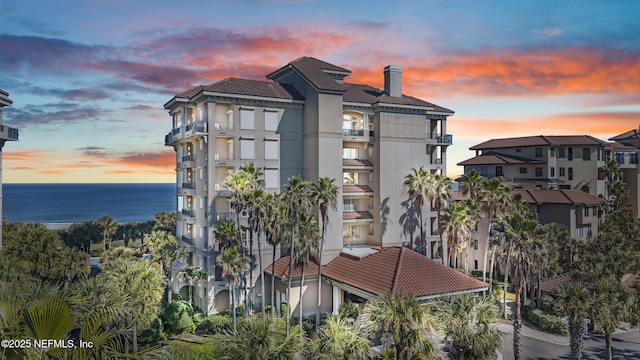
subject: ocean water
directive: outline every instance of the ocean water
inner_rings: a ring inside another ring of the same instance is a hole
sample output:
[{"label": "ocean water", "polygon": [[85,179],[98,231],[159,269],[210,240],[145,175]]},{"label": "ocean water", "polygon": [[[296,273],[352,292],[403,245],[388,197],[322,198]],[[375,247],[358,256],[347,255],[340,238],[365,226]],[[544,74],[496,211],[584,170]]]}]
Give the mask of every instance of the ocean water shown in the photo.
[{"label": "ocean water", "polygon": [[175,194],[176,188],[175,184],[2,184],[3,210],[2,216],[11,222],[71,223],[97,219],[104,215],[111,216],[117,223],[152,220],[157,212],[175,212],[176,200]]}]

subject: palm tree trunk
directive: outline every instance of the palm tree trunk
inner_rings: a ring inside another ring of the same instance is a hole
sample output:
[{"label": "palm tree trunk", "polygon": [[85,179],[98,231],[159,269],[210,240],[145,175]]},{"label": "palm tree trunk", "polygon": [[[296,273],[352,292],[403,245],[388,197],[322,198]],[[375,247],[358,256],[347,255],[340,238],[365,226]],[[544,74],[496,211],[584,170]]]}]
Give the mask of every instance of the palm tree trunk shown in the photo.
[{"label": "palm tree trunk", "polygon": [[570,321],[569,328],[570,326],[570,344],[572,356],[572,360],[581,360],[583,355],[582,352],[583,346],[583,342],[584,328],[581,320],[576,322]]},{"label": "palm tree trunk", "polygon": [[137,331],[137,326],[135,322],[134,321],[132,328],[132,349],[135,354],[138,350]]},{"label": "palm tree trunk", "polygon": [[493,288],[494,268],[495,268],[494,259],[495,255],[493,251],[492,252],[490,263],[490,267],[489,272],[490,270],[489,277],[489,296],[493,296]]},{"label": "palm tree trunk", "polygon": [[486,273],[487,267],[488,253],[490,242],[491,233],[492,221],[492,217],[490,214],[489,219],[487,238],[487,241],[485,245],[484,253],[483,268],[483,280],[481,281],[485,282],[486,280]]},{"label": "palm tree trunk", "polygon": [[441,252],[442,264],[445,265],[445,253],[443,239],[442,230],[441,217],[440,212],[440,208],[438,208],[437,211],[437,215],[438,231],[440,242]]},{"label": "palm tree trunk", "polygon": [[504,277],[503,296],[503,316],[506,320],[507,318],[506,302],[506,298],[508,287],[508,274],[506,271]]},{"label": "palm tree trunk", "polygon": [[290,252],[288,280],[287,291],[287,303],[286,326],[286,334],[288,337],[290,330],[290,318],[291,310],[290,312],[291,304],[291,282],[293,263],[294,252],[295,240],[295,214],[291,233]]},{"label": "palm tree trunk", "polygon": [[471,251],[471,235],[468,240],[467,248],[465,252],[465,274],[468,275],[469,271],[469,254]]},{"label": "palm tree trunk", "polygon": [[189,302],[191,306],[193,306],[192,291],[192,286],[190,281],[189,284]]},{"label": "palm tree trunk", "polygon": [[421,241],[421,245],[422,249],[421,253],[426,256],[427,255],[426,246],[426,242],[425,235],[423,227],[423,218],[422,207],[419,207],[420,228]]},{"label": "palm tree trunk", "polygon": [[236,315],[235,296],[235,288],[231,286],[230,287],[231,297],[232,317],[232,323],[234,331],[236,331]]},{"label": "palm tree trunk", "polygon": [[612,333],[605,333],[606,354],[606,359],[608,360],[612,360]]},{"label": "palm tree trunk", "polygon": [[322,233],[318,257],[318,276],[317,299],[316,315],[315,324],[315,330],[318,331],[320,324],[320,316],[322,295],[321,291],[322,287],[322,280],[321,276],[322,272],[322,256],[324,241],[325,232],[326,228],[324,219],[323,218]]},{"label": "palm tree trunk", "polygon": [[306,266],[302,265],[301,274],[301,282],[299,296],[299,305],[298,303],[299,311],[299,322],[300,338],[302,341],[303,335],[303,291],[304,287],[305,271],[305,267]]},{"label": "palm tree trunk", "polygon": [[254,295],[254,291],[253,274],[255,266],[254,265],[254,259],[252,255],[253,245],[253,231],[254,230],[250,231],[249,252],[250,263],[249,276],[249,294],[248,301],[249,305],[246,308],[246,314],[250,315],[252,314],[252,310],[254,303],[253,299]]},{"label": "palm tree trunk", "polygon": [[520,311],[521,311],[520,305],[521,297],[521,288],[515,289],[516,295],[515,308],[515,312],[513,324],[514,327],[513,342],[514,360],[520,360],[521,340],[521,330],[522,326],[521,315]]},{"label": "palm tree trunk", "polygon": [[275,273],[274,266],[276,258],[276,246],[274,242],[273,249],[271,272],[272,276],[271,277],[271,316],[275,316],[276,301],[275,294]]},{"label": "palm tree trunk", "polygon": [[539,272],[539,275],[537,279],[537,295],[536,308],[540,309],[542,308],[541,299],[541,272]]},{"label": "palm tree trunk", "polygon": [[260,239],[260,235],[258,232],[257,240],[258,246],[259,266],[260,270],[259,274],[261,282],[261,304],[262,310],[261,310],[263,318],[265,317],[265,292],[264,271],[262,257],[261,244]]}]

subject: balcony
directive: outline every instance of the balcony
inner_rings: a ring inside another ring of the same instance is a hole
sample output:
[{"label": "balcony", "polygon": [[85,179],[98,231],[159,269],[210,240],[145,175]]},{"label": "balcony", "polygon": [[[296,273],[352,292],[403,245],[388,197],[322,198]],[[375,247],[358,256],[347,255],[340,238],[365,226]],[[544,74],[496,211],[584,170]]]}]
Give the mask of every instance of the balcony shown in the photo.
[{"label": "balcony", "polygon": [[357,129],[343,129],[343,137],[348,138],[344,140],[353,141],[372,141],[375,139],[373,130]]},{"label": "balcony", "polygon": [[190,245],[195,245],[195,241],[189,236],[187,236],[183,235],[181,238],[183,242],[184,242]]},{"label": "balcony", "polygon": [[190,217],[194,217],[195,215],[195,210],[186,209],[182,209],[181,212],[184,215]]},{"label": "balcony", "polygon": [[221,212],[219,213],[215,213],[212,220],[213,220],[214,223],[219,223],[225,221],[233,221],[233,212]]},{"label": "balcony", "polygon": [[193,182],[183,182],[182,184],[182,188],[185,189],[195,189],[196,187],[195,183]]},{"label": "balcony", "polygon": [[214,156],[214,160],[217,161],[234,160],[234,154],[233,152],[230,152],[226,153],[215,153]]},{"label": "balcony", "polygon": [[214,190],[218,192],[218,196],[228,197],[232,196],[232,194],[230,190],[223,184],[225,183],[217,182],[214,185]]},{"label": "balcony", "polygon": [[367,211],[346,211],[344,212],[343,213],[343,223],[368,223],[373,222],[373,216]]},{"label": "balcony", "polygon": [[19,137],[19,130],[14,128],[9,127],[4,125],[0,125],[0,140],[2,140],[17,141]]},{"label": "balcony", "polygon": [[428,134],[428,142],[431,143],[446,145],[451,145],[452,143],[452,134],[444,134],[444,136],[441,134],[435,133],[431,133],[433,134]]},{"label": "balcony", "polygon": [[430,164],[442,164],[442,158],[433,158],[430,160]]},{"label": "balcony", "polygon": [[214,123],[214,130],[218,131],[223,130],[234,130],[234,123],[232,122],[218,122]]}]

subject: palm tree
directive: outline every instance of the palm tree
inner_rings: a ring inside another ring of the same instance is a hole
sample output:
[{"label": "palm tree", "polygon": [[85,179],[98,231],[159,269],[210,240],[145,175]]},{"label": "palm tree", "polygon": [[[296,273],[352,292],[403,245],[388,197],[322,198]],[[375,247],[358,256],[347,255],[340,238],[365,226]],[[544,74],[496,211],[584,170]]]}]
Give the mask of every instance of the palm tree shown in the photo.
[{"label": "palm tree", "polygon": [[290,220],[287,215],[287,205],[284,194],[268,194],[266,202],[266,225],[265,230],[267,242],[272,246],[271,279],[271,315],[275,317],[275,310],[276,306],[275,301],[275,270],[276,252],[277,246],[281,244],[286,229]]},{"label": "palm tree", "polygon": [[439,317],[444,327],[444,334],[460,360],[467,358],[481,359],[490,358],[496,351],[504,345],[504,334],[491,325],[492,320],[497,314],[499,310],[491,298],[478,298],[470,294],[461,295],[448,297],[431,305],[434,313]]},{"label": "palm tree", "polygon": [[446,264],[445,259],[446,255],[445,255],[443,239],[443,229],[441,212],[447,202],[451,196],[452,184],[449,178],[441,174],[436,174],[434,177],[434,186],[430,189],[434,190],[428,194],[430,196],[430,200],[434,202],[434,207],[437,212],[437,219],[438,231],[440,242],[439,246],[441,247],[442,264]]},{"label": "palm tree", "polygon": [[226,280],[229,285],[231,296],[232,315],[234,332],[236,329],[235,289],[240,285],[241,277],[241,273],[248,270],[249,266],[249,259],[241,255],[238,247],[231,247],[221,251],[217,258],[217,263],[222,269],[222,275]]},{"label": "palm tree", "polygon": [[226,359],[243,360],[269,360],[273,359],[284,360],[293,360],[295,355],[299,351],[302,344],[296,328],[291,329],[290,333],[286,333],[285,325],[282,319],[275,317],[266,317],[252,316],[241,319],[240,323],[237,329],[224,331],[218,339],[218,345],[222,354],[227,354],[222,358]]},{"label": "palm tree", "polygon": [[150,234],[146,235],[144,241],[150,251],[153,261],[158,262],[163,270],[165,276],[168,280],[166,289],[167,295],[167,301],[170,305],[172,301],[172,293],[170,286],[173,281],[172,267],[173,263],[183,256],[185,253],[176,242],[175,236],[168,232],[164,231],[154,231]]},{"label": "palm tree", "polygon": [[358,330],[350,326],[345,319],[335,316],[330,316],[326,321],[313,335],[305,347],[303,351],[305,358],[310,359],[326,360],[343,359],[352,360],[369,359],[373,356],[370,340],[360,335]]},{"label": "palm tree", "polygon": [[63,286],[64,291],[66,291],[73,280],[80,277],[88,275],[90,271],[89,255],[76,249],[65,248],[61,250],[61,262],[57,264],[57,268],[59,268],[61,273],[64,285]]},{"label": "palm tree", "polygon": [[463,174],[460,180],[460,189],[464,195],[468,195],[470,199],[476,203],[480,201],[484,191],[485,178],[483,177],[477,172],[474,170],[464,175]]},{"label": "palm tree", "polygon": [[154,231],[165,231],[170,233],[175,236],[176,234],[176,213],[174,212],[168,213],[170,212],[157,212],[154,217],[155,223],[153,227]]},{"label": "palm tree", "polygon": [[193,307],[193,300],[192,291],[194,286],[201,281],[206,280],[208,276],[206,272],[200,267],[188,265],[186,267],[178,272],[177,276],[179,280],[188,282],[189,288],[189,302]]},{"label": "palm tree", "polygon": [[299,223],[301,214],[307,212],[311,209],[310,192],[311,183],[303,180],[298,176],[293,176],[288,179],[288,183],[285,187],[285,196],[288,207],[288,214],[291,219],[291,238],[289,250],[290,252],[290,258],[287,291],[287,323],[286,325],[287,335],[289,334],[290,320],[290,308],[291,301],[290,297],[291,289],[291,273],[293,266],[293,262],[295,255],[295,243],[296,233],[299,229]]},{"label": "palm tree", "polygon": [[230,247],[239,247],[241,244],[238,231],[237,231],[235,222],[231,221],[225,220],[216,225],[214,229],[215,238],[219,243],[219,250],[223,250]]},{"label": "palm tree", "polygon": [[458,249],[462,247],[464,243],[464,240],[470,237],[470,232],[474,225],[474,221],[469,214],[469,203],[463,201],[459,202],[451,203],[445,211],[443,218],[444,225],[443,229],[447,232],[448,240],[448,248],[453,250],[450,254],[450,267],[458,267],[454,263],[454,258],[457,263]]},{"label": "palm tree", "polygon": [[320,246],[319,245],[318,258],[318,264],[319,266],[318,273],[317,306],[316,311],[316,318],[315,329],[318,330],[320,326],[320,314],[322,295],[322,257],[325,234],[326,234],[326,227],[329,222],[329,208],[337,212],[337,199],[339,191],[338,187],[335,184],[335,179],[331,179],[327,177],[322,177],[317,180],[317,182],[312,185],[312,202],[318,207],[319,217],[322,222]]},{"label": "palm tree", "polygon": [[418,302],[415,297],[397,293],[370,300],[365,306],[362,319],[364,326],[364,330],[370,339],[380,337],[384,346],[395,348],[396,360],[408,359],[417,354],[433,355],[436,348],[433,338],[435,333],[432,325],[434,321],[430,317],[425,307]]},{"label": "palm tree", "polygon": [[419,169],[412,168],[412,173],[406,175],[403,185],[409,195],[409,198],[413,200],[417,207],[419,212],[420,226],[422,252],[426,257],[426,243],[424,230],[423,211],[423,206],[429,198],[428,194],[432,194],[433,180],[433,175],[427,171],[422,165]]},{"label": "palm tree", "polygon": [[98,218],[96,222],[102,227],[103,235],[103,249],[105,252],[107,248],[106,246],[107,238],[111,242],[111,237],[115,232],[117,228],[117,225],[110,216],[103,216]]},{"label": "palm tree", "polygon": [[[251,209],[249,219],[249,226],[251,230],[252,238],[254,233],[256,234],[258,251],[259,267],[259,275],[261,283],[261,291],[264,299],[265,288],[264,281],[264,271],[262,259],[262,253],[261,234],[265,231],[266,217],[266,199],[267,201],[266,193],[261,189],[254,189],[245,196],[245,201],[250,205]],[[265,308],[263,303],[262,306],[262,314],[265,315]]]},{"label": "palm tree", "polygon": [[612,278],[604,278],[594,284],[592,290],[595,296],[595,301],[592,310],[592,319],[601,326],[601,329],[604,333],[605,337],[606,355],[606,360],[612,360],[612,334],[620,325],[620,321],[631,321],[634,315],[634,304],[639,301],[634,295],[633,291],[621,285],[621,283]]},{"label": "palm tree", "polygon": [[510,189],[503,184],[500,180],[496,178],[487,179],[482,187],[481,195],[484,200],[482,207],[489,221],[487,239],[488,242],[485,247],[483,266],[483,281],[486,280],[487,263],[492,226],[494,219],[501,214],[508,200],[508,196]]},{"label": "palm tree", "polygon": [[623,172],[616,159],[612,159],[608,160],[603,167],[599,168],[601,174],[606,180],[606,190],[605,199],[607,200],[607,204],[610,211],[611,203],[611,189],[613,185],[617,182],[622,179]]},{"label": "palm tree", "polygon": [[311,254],[318,251],[319,245],[321,238],[320,233],[315,218],[312,214],[308,214],[302,213],[300,217],[299,226],[299,237],[297,238],[295,256],[295,264],[301,268],[301,279],[299,295],[299,318],[300,336],[303,336],[303,297],[302,299],[303,293],[305,277],[305,271],[311,259]]},{"label": "palm tree", "polygon": [[559,285],[556,289],[555,296],[546,300],[553,305],[554,311],[560,316],[568,316],[569,320],[570,343],[572,358],[574,360],[582,360],[584,329],[583,320],[589,318],[594,303],[594,299],[585,284],[578,282],[570,282]]}]

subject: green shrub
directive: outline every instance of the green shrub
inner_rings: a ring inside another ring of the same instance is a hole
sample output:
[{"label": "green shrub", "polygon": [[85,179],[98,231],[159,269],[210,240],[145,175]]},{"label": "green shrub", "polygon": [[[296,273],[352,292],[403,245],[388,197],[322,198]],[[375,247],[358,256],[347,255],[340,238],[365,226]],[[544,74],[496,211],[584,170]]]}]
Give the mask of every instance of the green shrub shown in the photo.
[{"label": "green shrub", "polygon": [[209,342],[211,343],[180,345],[173,343],[166,347],[169,354],[169,358],[173,359],[188,360],[202,360],[217,359],[221,358],[223,354],[221,354],[216,342]]},{"label": "green shrub", "polygon": [[550,333],[562,335],[568,335],[568,328],[567,324],[556,317],[556,316],[544,313],[541,309],[535,309],[531,310],[528,306],[524,306],[523,317],[544,331]]},{"label": "green shrub", "polygon": [[[239,317],[244,316],[246,313],[246,308],[244,302],[241,303],[236,305],[236,316]],[[231,316],[231,310],[232,309],[228,308],[219,313],[225,316]]]},{"label": "green shrub", "polygon": [[192,332],[197,328],[193,321],[194,311],[189,303],[182,300],[172,302],[162,313],[161,318],[167,335],[175,335],[187,332]]},{"label": "green shrub", "polygon": [[165,339],[166,337],[164,333],[164,327],[161,319],[158,317],[153,320],[151,325],[146,329],[141,332],[138,337],[139,342],[143,344],[155,343],[157,341]]},{"label": "green shrub", "polygon": [[348,300],[347,300],[341,304],[338,310],[338,313],[340,317],[345,319],[348,318],[357,319],[359,313],[358,308],[358,306],[354,303]]},{"label": "green shrub", "polygon": [[280,305],[280,316],[284,318],[288,317],[287,316],[287,312],[288,306],[287,302],[283,301]]},{"label": "green shrub", "polygon": [[215,314],[207,317],[202,320],[198,325],[196,329],[199,332],[207,334],[212,335],[219,333],[225,330],[231,329],[232,322],[230,317],[223,315],[219,314]]}]

